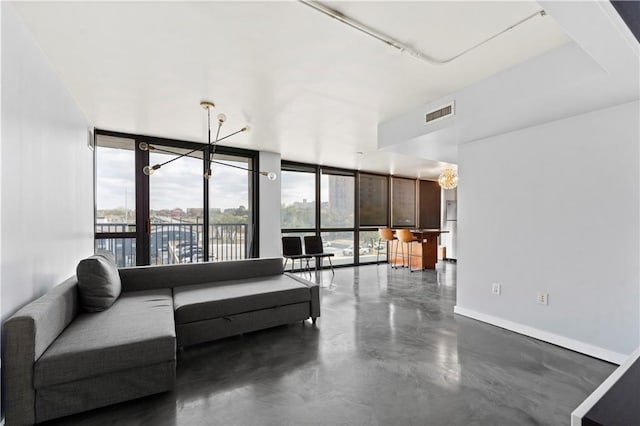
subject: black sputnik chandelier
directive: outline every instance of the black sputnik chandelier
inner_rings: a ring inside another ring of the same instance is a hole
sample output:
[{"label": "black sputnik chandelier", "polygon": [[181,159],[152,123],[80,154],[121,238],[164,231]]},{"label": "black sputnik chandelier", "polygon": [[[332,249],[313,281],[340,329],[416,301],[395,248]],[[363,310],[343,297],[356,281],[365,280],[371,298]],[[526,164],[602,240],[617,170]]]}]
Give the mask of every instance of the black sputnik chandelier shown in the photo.
[{"label": "black sputnik chandelier", "polygon": [[277,173],[268,171],[259,171],[244,167],[213,160],[218,143],[235,135],[249,130],[248,125],[242,128],[225,136],[220,137],[220,132],[223,125],[226,121],[226,115],[222,113],[217,115],[217,122],[218,124],[215,138],[212,142],[211,133],[211,111],[215,106],[214,102],[207,101],[203,101],[199,103],[207,112],[208,143],[185,153],[181,154],[151,145],[145,142],[139,143],[139,148],[144,151],[156,151],[176,155],[176,157],[162,163],[156,164],[152,166],[148,165],[143,168],[143,173],[148,176],[153,175],[155,171],[168,164],[179,159],[199,151],[202,151],[208,148],[209,156],[206,170],[204,174],[204,178],[209,179],[213,176],[212,164],[216,164],[239,169],[264,176],[273,181],[277,179]]}]

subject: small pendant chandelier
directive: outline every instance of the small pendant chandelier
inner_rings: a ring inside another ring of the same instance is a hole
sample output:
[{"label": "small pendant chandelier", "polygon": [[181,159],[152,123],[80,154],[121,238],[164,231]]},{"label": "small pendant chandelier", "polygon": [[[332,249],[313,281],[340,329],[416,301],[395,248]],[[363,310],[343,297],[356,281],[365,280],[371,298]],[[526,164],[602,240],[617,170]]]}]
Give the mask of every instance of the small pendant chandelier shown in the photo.
[{"label": "small pendant chandelier", "polygon": [[153,175],[155,171],[168,164],[174,161],[197,152],[208,148],[209,156],[207,160],[207,168],[204,174],[204,179],[210,179],[213,173],[212,168],[212,163],[243,170],[264,176],[273,181],[277,179],[277,174],[274,172],[255,170],[214,160],[216,148],[219,142],[235,135],[249,130],[248,125],[223,137],[219,137],[221,128],[226,120],[226,115],[222,113],[217,116],[218,125],[214,142],[211,138],[211,109],[216,106],[211,101],[202,101],[199,105],[207,111],[208,144],[204,145],[183,154],[180,154],[142,142],[139,144],[139,148],[144,151],[149,151],[153,150],[164,153],[173,154],[177,156],[163,163],[156,164],[152,166],[148,165],[143,168],[143,173],[148,176]]},{"label": "small pendant chandelier", "polygon": [[458,176],[454,168],[445,168],[441,173],[438,178],[438,182],[441,187],[445,189],[453,189],[457,187],[458,183]]}]

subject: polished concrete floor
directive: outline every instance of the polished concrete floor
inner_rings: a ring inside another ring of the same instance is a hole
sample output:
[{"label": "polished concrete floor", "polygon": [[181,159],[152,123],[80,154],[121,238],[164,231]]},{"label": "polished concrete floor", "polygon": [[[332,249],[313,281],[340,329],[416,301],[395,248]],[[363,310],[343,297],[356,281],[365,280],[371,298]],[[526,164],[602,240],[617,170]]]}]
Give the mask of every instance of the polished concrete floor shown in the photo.
[{"label": "polished concrete floor", "polygon": [[326,270],[315,277],[321,282],[322,313],[316,326],[299,323],[188,348],[178,356],[177,386],[174,391],[65,418],[49,424],[85,425],[456,425],[569,425],[571,411],[615,369],[613,365],[505,330],[453,314],[456,295],[456,265],[439,263],[437,271],[411,272],[391,269],[386,265],[336,269],[335,276]]}]

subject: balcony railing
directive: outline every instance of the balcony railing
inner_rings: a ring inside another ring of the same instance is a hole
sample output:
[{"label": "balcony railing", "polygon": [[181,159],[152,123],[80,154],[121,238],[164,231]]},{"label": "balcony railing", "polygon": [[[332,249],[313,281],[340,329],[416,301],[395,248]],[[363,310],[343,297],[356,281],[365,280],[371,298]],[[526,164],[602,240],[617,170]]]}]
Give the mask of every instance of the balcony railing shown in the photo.
[{"label": "balcony railing", "polygon": [[[204,225],[188,223],[152,223],[150,235],[150,264],[155,265],[204,262]],[[210,261],[234,260],[248,258],[249,242],[246,224],[210,224],[209,229],[209,239],[208,244]],[[122,223],[96,224],[96,250],[105,250],[111,252],[115,256],[118,266],[136,266],[136,238],[114,237],[101,238],[99,233],[119,233],[130,232],[134,226]]]}]

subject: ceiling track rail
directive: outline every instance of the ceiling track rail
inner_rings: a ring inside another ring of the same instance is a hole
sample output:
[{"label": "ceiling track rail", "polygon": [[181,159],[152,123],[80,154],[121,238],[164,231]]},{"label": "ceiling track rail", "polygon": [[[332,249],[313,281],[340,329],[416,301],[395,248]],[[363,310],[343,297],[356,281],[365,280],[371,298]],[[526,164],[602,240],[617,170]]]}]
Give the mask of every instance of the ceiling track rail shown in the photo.
[{"label": "ceiling track rail", "polygon": [[494,39],[511,30],[538,16],[542,17],[546,15],[545,10],[540,10],[520,20],[499,32],[451,57],[444,59],[435,58],[370,27],[346,15],[319,2],[311,0],[297,0],[301,3],[373,38],[404,53],[405,53],[434,65],[443,65],[451,62],[457,59]]}]

